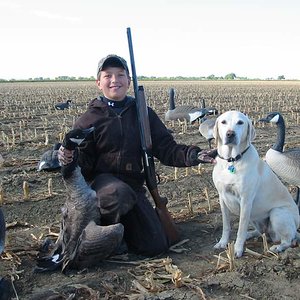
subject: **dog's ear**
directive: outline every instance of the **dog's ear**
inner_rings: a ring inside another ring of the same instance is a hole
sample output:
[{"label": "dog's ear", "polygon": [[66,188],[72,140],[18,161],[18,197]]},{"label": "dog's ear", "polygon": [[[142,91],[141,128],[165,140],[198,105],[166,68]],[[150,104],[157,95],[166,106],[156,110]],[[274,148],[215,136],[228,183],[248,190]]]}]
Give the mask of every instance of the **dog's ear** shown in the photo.
[{"label": "dog's ear", "polygon": [[251,120],[250,119],[249,117],[248,119],[248,127],[247,142],[250,143],[254,140],[256,136],[256,132]]},{"label": "dog's ear", "polygon": [[218,145],[219,135],[218,128],[219,118],[217,118],[215,124],[213,128],[213,136],[215,140],[215,144]]}]

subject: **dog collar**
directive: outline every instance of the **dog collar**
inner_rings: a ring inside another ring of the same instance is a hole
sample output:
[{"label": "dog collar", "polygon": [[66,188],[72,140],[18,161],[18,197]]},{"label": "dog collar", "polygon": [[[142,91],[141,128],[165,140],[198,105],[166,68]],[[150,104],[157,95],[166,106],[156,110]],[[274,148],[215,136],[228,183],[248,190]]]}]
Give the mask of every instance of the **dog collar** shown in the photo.
[{"label": "dog collar", "polygon": [[248,146],[242,153],[237,155],[235,158],[231,157],[227,159],[223,157],[218,153],[218,155],[220,158],[229,162],[235,162],[242,158],[243,154],[248,150],[250,146]]}]

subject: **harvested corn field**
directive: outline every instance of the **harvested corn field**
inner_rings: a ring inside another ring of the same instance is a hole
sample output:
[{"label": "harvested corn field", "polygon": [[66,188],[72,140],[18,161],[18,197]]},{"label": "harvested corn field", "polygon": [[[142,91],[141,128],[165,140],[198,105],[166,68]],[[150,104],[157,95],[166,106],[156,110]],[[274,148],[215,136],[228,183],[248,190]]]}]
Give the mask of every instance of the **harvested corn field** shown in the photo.
[{"label": "harvested corn field", "polygon": [[[54,240],[59,232],[60,211],[66,197],[62,178],[59,170],[53,172],[37,171],[37,165],[41,155],[59,141],[72,126],[75,119],[85,111],[88,102],[97,95],[98,91],[94,82],[57,82],[23,83],[0,83],[0,155],[0,171],[1,179],[0,200],[7,224],[6,248],[0,259],[0,275],[12,283],[12,294],[14,299],[295,299],[299,298],[300,254],[298,246],[278,255],[267,252],[265,238],[247,241],[245,255],[239,259],[232,259],[229,251],[214,251],[213,246],[221,236],[222,222],[217,193],[212,181],[212,165],[202,165],[198,167],[178,169],[164,166],[156,162],[156,168],[161,180],[159,187],[160,193],[168,198],[168,206],[181,233],[182,242],[165,255],[150,259],[129,255],[114,257],[87,270],[73,271],[63,274],[59,271],[45,273],[34,273],[37,252],[46,236]],[[253,121],[256,131],[255,145],[262,158],[276,140],[276,126],[256,122],[270,111],[280,111],[286,120],[286,148],[299,147],[300,141],[300,82],[276,81],[243,82],[236,81],[204,82],[143,82],[148,103],[163,120],[168,107],[169,89],[174,88],[176,105],[192,105],[200,107],[204,98],[207,106],[214,107],[221,113],[233,109],[247,113]],[[199,133],[199,123],[191,124],[175,121],[166,123],[179,143],[194,144],[207,149],[209,144]],[[63,110],[54,109],[57,103],[63,103],[71,99],[70,108]],[[296,187],[287,185],[294,198]],[[232,226],[237,229],[238,217]]]}]

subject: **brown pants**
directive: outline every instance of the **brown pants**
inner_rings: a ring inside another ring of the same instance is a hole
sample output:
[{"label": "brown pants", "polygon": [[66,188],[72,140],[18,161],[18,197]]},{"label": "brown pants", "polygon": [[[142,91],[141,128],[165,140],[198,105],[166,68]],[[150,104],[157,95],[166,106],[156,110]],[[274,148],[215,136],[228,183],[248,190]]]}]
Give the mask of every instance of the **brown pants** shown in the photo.
[{"label": "brown pants", "polygon": [[108,225],[120,222],[124,225],[124,238],[130,250],[138,254],[149,256],[154,256],[167,251],[169,246],[167,239],[159,219],[154,208],[147,198],[145,193],[146,191],[143,187],[138,191],[134,191],[129,185],[110,174],[99,174],[92,183],[91,187],[96,191],[101,215],[101,225]]}]

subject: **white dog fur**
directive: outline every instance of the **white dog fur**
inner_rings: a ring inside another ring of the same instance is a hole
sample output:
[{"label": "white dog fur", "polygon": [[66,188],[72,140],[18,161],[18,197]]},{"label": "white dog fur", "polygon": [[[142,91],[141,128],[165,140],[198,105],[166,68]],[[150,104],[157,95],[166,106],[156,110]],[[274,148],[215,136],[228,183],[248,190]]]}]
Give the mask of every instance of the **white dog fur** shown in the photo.
[{"label": "white dog fur", "polygon": [[[266,163],[260,158],[256,149],[251,143],[255,136],[255,130],[250,119],[244,114],[238,111],[227,111],[218,117],[214,129],[214,136],[216,140],[218,154],[213,171],[213,179],[215,186],[218,191],[220,204],[222,213],[223,229],[221,240],[213,247],[217,249],[226,248],[229,242],[231,228],[230,219],[230,214],[239,215],[239,222],[236,241],[234,247],[235,257],[241,257],[243,253],[245,241],[250,238],[261,235],[264,232],[268,233],[274,243],[279,243],[272,246],[270,250],[274,252],[279,252],[283,251],[289,247],[296,241],[300,241],[300,235],[297,231],[299,224],[299,215],[297,206],[288,190]],[[255,229],[248,232],[250,223]]]}]

